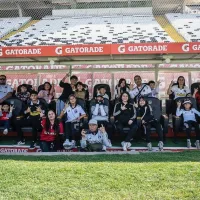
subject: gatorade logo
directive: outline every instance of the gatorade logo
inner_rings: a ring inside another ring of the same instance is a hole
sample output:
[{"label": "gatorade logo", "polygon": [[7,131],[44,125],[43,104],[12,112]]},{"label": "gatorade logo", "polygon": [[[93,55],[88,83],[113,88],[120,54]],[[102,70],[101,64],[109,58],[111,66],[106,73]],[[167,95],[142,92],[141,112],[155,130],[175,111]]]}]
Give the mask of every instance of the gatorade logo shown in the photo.
[{"label": "gatorade logo", "polygon": [[119,53],[125,53],[125,45],[120,45],[118,48]]},{"label": "gatorade logo", "polygon": [[3,52],[1,47],[0,50],[0,56],[3,56]]},{"label": "gatorade logo", "polygon": [[188,52],[190,50],[189,45],[190,44],[184,44],[182,45],[182,49],[184,52]]}]

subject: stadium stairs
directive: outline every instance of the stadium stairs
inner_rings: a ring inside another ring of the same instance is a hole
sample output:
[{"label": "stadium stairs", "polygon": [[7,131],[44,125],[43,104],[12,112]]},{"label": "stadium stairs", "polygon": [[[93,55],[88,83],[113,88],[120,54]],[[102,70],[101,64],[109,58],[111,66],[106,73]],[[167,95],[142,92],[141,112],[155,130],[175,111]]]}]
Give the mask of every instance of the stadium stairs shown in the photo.
[{"label": "stadium stairs", "polygon": [[164,16],[154,16],[156,20],[165,31],[166,32],[167,32],[170,37],[176,42],[187,42],[176,30],[170,23],[166,17]]},{"label": "stadium stairs", "polygon": [[13,31],[1,38],[0,41],[2,41],[9,38],[10,37],[22,31],[23,31],[28,28],[32,25],[38,22],[40,20],[33,20],[29,22],[23,26],[19,29],[15,31]]}]

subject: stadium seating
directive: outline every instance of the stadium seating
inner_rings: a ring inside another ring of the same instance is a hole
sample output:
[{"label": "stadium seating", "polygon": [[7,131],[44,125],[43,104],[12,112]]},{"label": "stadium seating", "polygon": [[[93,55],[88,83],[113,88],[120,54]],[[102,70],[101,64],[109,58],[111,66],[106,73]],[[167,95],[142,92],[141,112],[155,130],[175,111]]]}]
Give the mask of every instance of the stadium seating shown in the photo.
[{"label": "stadium seating", "polygon": [[174,42],[160,26],[152,15],[141,16],[139,15],[134,16],[104,16],[94,17],[90,16],[80,17],[71,17],[67,18],[57,17],[46,17],[41,20],[35,24],[5,40],[0,43],[1,46],[16,46],[23,45],[21,46],[36,45],[51,45],[74,44],[100,44],[123,43],[137,43],[160,42]]},{"label": "stadium seating", "polygon": [[14,18],[0,18],[0,38],[1,38],[13,31],[16,31],[17,30],[27,23],[31,20],[31,17],[18,17]]},{"label": "stadium seating", "polygon": [[174,13],[176,14],[169,13],[171,14],[166,14],[166,16],[169,21],[174,27],[178,33],[179,33],[189,42],[200,42],[200,14],[188,14]]}]

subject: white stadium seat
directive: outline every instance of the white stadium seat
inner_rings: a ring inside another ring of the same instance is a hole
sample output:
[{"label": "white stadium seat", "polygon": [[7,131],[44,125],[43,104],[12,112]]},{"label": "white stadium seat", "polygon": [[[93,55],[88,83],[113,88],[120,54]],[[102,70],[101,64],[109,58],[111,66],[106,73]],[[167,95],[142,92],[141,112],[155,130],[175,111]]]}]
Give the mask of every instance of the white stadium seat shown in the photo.
[{"label": "white stadium seat", "polygon": [[74,44],[100,44],[123,43],[137,43],[160,42],[173,42],[173,41],[157,22],[152,15],[140,16],[139,14],[134,16],[101,16],[95,17],[91,16],[79,17],[72,17],[68,18],[62,17],[46,17],[41,20],[35,24],[31,25],[29,28],[10,37],[10,38],[0,42],[0,46],[14,46],[45,45],[51,45]]},{"label": "white stadium seat", "polygon": [[0,38],[1,38],[13,31],[16,31],[17,30],[27,23],[31,20],[31,17],[18,17],[14,18],[0,18]]},{"label": "white stadium seat", "polygon": [[178,13],[174,14],[170,13],[171,14],[166,14],[166,16],[169,21],[174,27],[178,33],[184,37],[186,41],[191,42],[200,42],[200,14],[184,14]]}]

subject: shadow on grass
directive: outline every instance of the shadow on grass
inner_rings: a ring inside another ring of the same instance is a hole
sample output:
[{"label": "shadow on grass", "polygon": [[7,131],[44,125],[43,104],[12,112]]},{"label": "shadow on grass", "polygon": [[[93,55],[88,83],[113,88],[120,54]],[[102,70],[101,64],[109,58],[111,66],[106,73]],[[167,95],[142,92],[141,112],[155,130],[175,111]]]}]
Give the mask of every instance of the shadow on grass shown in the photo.
[{"label": "shadow on grass", "polygon": [[0,161],[5,160],[23,161],[40,162],[134,162],[138,163],[153,162],[200,162],[200,151],[183,151],[185,152],[173,153],[144,153],[133,155],[123,154],[125,155],[72,155],[46,156],[42,156],[12,155],[0,155]]}]

